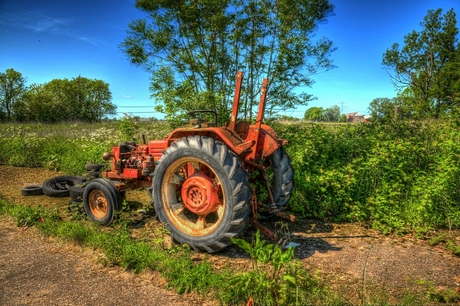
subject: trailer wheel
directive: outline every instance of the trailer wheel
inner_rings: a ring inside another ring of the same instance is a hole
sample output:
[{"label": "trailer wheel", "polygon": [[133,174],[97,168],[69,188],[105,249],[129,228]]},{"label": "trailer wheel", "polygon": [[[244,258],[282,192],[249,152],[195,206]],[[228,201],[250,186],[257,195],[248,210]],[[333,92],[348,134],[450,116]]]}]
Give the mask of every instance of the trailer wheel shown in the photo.
[{"label": "trailer wheel", "polygon": [[[285,148],[281,147],[276,150],[266,160],[266,171],[268,178],[274,201],[278,210],[283,211],[286,207],[291,196],[294,184],[294,174],[289,156],[285,153]],[[258,217],[263,220],[270,218],[274,215],[262,209],[258,210]],[[270,206],[270,201],[267,194],[260,200]],[[262,178],[258,177],[257,180],[262,190],[266,190],[265,184],[261,183]],[[263,194],[262,191],[257,194]]]},{"label": "trailer wheel", "polygon": [[83,205],[85,212],[91,220],[99,223],[104,226],[110,225],[113,220],[115,211],[117,210],[120,205],[119,202],[121,197],[119,192],[113,184],[103,179],[94,179],[85,186],[83,193]]},{"label": "trailer wheel", "polygon": [[241,233],[248,223],[251,210],[250,203],[250,190],[247,173],[242,166],[241,160],[222,143],[208,137],[200,136],[189,136],[173,143],[164,153],[155,171],[152,185],[154,204],[158,219],[166,224],[171,233],[172,239],[180,243],[188,244],[196,251],[216,252],[223,249],[232,243],[231,238]]}]

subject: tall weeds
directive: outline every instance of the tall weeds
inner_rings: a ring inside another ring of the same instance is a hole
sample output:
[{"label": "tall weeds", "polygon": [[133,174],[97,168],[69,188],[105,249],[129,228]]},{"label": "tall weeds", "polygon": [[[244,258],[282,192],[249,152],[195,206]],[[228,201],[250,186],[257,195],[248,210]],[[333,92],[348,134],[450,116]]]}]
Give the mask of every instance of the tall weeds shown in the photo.
[{"label": "tall weeds", "polygon": [[[460,134],[457,121],[401,122],[383,124],[315,124],[311,123],[281,124],[273,127],[282,138],[290,140],[287,151],[291,158],[295,174],[295,189],[289,206],[291,211],[301,217],[311,217],[336,221],[355,221],[365,223],[384,232],[403,232],[414,231],[421,234],[430,230],[440,228],[456,229],[460,227],[460,207],[457,202],[460,197]],[[136,129],[127,131],[127,123],[107,122],[98,124],[84,124],[78,123],[54,125],[0,125],[0,163],[24,167],[42,167],[71,174],[83,174],[85,163],[102,163],[101,155],[113,146],[125,141],[141,141],[141,134],[145,135],[147,140],[164,138],[172,129],[162,122],[136,123]]]},{"label": "tall weeds", "polygon": [[316,124],[306,124],[294,126],[280,126],[277,130],[283,138],[291,140],[291,144],[287,147],[295,172],[295,192],[290,206],[294,213],[304,216],[341,221],[355,221],[364,222],[384,232],[394,231],[399,232],[415,231],[421,233],[438,228],[460,228],[460,207],[458,203],[460,188],[460,135],[456,121],[451,122],[397,122],[383,125],[377,124],[352,124],[331,126]]}]

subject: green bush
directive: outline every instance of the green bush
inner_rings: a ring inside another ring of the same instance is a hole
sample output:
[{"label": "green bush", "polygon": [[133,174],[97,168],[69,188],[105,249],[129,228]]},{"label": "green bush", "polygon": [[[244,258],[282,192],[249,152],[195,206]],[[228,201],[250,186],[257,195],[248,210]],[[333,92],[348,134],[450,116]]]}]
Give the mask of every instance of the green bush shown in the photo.
[{"label": "green bush", "polygon": [[287,148],[295,173],[295,189],[290,206],[294,213],[302,216],[341,221],[357,221],[367,223],[371,226],[384,232],[396,231],[401,233],[414,230],[420,234],[434,228],[460,228],[460,209],[458,203],[460,188],[460,133],[455,122],[395,122],[386,124],[348,124],[336,125],[306,124],[276,127],[282,138],[289,139],[291,144]]},{"label": "green bush", "polygon": [[[355,221],[365,223],[384,232],[412,232],[423,233],[431,229],[442,228],[460,228],[460,209],[458,203],[460,196],[460,134],[456,121],[432,121],[427,122],[393,122],[385,124],[318,124],[312,123],[280,124],[273,127],[282,138],[290,140],[287,151],[291,158],[295,177],[295,186],[289,208],[292,212],[300,217],[310,217],[336,221]],[[147,140],[163,138],[171,131],[171,127],[159,121],[146,123],[136,122],[136,134],[115,121],[98,124],[20,125],[0,125],[0,161],[10,165],[25,167],[41,167],[76,175],[83,175],[85,163],[102,163],[102,153],[121,142],[140,139],[143,134]],[[133,124],[130,120],[127,125]]]},{"label": "green bush", "polygon": [[[83,174],[85,163],[103,163],[102,154],[122,142],[135,140],[139,142],[144,134],[147,140],[164,138],[171,130],[169,125],[160,121],[135,123],[127,119],[120,123],[114,122],[109,122],[93,124],[84,123],[64,124],[34,124],[0,125],[0,161],[9,165],[21,167],[41,167],[74,175]],[[130,129],[131,124],[137,128]]]}]

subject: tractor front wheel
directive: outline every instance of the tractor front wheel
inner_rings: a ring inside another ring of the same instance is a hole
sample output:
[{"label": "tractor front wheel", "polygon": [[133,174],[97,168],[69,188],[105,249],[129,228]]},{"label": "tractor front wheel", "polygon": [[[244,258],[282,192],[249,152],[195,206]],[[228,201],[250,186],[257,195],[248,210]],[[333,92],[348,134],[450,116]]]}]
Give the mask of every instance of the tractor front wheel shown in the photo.
[{"label": "tractor front wheel", "polygon": [[90,181],[85,187],[83,193],[83,208],[88,217],[93,221],[97,222],[101,225],[106,226],[110,225],[113,220],[115,212],[120,205],[120,201],[121,197],[119,192],[113,184],[106,180],[101,178]]},{"label": "tractor front wheel", "polygon": [[152,186],[154,205],[159,220],[165,223],[170,231],[173,240],[190,245],[194,250],[199,251],[215,252],[223,249],[232,243],[231,238],[241,233],[248,223],[251,210],[250,203],[250,190],[247,173],[242,166],[241,160],[222,143],[211,138],[202,136],[192,136],[176,141],[164,152],[160,161],[155,170]]}]

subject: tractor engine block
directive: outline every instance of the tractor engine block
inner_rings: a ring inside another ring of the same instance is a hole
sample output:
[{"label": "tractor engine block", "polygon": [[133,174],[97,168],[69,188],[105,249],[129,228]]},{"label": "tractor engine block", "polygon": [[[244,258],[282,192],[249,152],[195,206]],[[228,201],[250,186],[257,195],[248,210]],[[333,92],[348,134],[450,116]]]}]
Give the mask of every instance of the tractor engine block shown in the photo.
[{"label": "tractor engine block", "polygon": [[144,176],[148,176],[154,171],[155,167],[154,158],[149,153],[149,149],[147,145],[138,145],[134,142],[126,142],[112,148],[112,153],[107,152],[103,154],[103,159],[106,160],[112,159],[112,169],[110,172],[106,172],[104,176],[111,178],[117,178],[119,179],[124,178],[139,179]]}]

